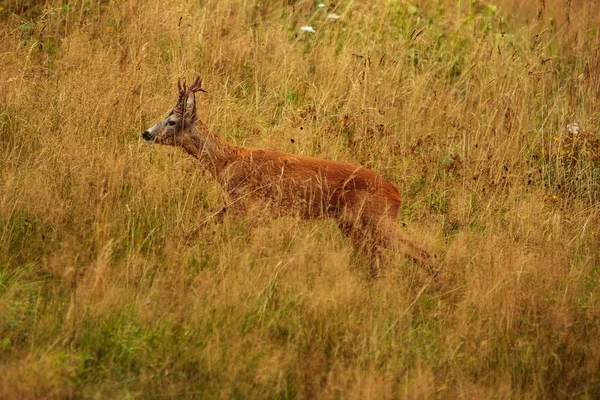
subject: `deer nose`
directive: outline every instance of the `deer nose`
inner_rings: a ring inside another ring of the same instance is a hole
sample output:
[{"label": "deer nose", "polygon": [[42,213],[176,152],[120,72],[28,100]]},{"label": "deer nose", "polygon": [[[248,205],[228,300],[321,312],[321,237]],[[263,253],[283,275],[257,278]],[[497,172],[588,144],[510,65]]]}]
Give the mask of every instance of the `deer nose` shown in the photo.
[{"label": "deer nose", "polygon": [[149,131],[147,130],[142,133],[142,138],[147,141],[148,141],[152,139]]}]

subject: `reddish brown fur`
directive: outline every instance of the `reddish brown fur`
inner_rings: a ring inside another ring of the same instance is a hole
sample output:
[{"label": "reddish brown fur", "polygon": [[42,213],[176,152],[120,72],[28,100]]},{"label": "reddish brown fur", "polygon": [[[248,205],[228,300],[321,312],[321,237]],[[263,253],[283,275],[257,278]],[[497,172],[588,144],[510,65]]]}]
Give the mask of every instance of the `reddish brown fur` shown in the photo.
[{"label": "reddish brown fur", "polygon": [[404,237],[395,222],[402,202],[397,186],[387,181],[376,173],[366,168],[346,163],[287,153],[278,150],[240,147],[229,144],[208,129],[196,116],[195,99],[186,100],[197,90],[201,90],[197,80],[189,89],[180,90],[180,98],[173,113],[180,115],[182,128],[175,133],[164,132],[154,138],[155,142],[179,146],[198,159],[220,184],[229,198],[230,203],[241,207],[252,205],[267,208],[271,214],[280,215],[293,213],[305,218],[334,218],[342,230],[352,241],[354,245],[372,255],[376,254],[379,246],[390,247],[407,255],[422,264],[430,268],[429,255]]}]

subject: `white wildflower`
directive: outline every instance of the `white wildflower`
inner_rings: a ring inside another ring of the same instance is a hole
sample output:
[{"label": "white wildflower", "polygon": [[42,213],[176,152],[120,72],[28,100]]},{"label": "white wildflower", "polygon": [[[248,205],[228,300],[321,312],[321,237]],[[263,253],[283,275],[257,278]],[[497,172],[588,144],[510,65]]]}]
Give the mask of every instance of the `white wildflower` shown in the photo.
[{"label": "white wildflower", "polygon": [[300,31],[304,32],[313,33],[313,34],[317,32],[316,31],[313,27],[309,26],[302,26],[301,28],[300,26]]},{"label": "white wildflower", "polygon": [[580,130],[580,128],[577,122],[575,122],[567,124],[567,131],[572,134],[574,135],[578,135]]},{"label": "white wildflower", "polygon": [[340,16],[338,14],[334,13],[330,13],[329,15],[328,13],[327,19],[330,19],[335,20],[340,19]]}]

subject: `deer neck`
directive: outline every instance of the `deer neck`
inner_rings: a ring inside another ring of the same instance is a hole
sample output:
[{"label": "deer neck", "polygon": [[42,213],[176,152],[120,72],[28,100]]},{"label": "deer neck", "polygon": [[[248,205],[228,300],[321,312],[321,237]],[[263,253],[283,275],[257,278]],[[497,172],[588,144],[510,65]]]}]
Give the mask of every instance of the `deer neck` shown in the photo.
[{"label": "deer neck", "polygon": [[191,155],[200,161],[200,162],[215,178],[219,177],[221,172],[232,160],[235,155],[234,147],[208,129],[208,128],[202,121],[198,120],[193,128],[195,133],[191,136],[191,140],[185,142],[182,147]]}]

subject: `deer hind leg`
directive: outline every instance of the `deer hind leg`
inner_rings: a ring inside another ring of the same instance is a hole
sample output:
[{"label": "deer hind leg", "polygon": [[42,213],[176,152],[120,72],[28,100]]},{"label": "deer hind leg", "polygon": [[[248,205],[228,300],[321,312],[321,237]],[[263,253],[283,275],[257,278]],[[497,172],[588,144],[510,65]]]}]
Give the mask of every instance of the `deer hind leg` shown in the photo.
[{"label": "deer hind leg", "polygon": [[359,222],[344,220],[338,220],[338,225],[342,233],[349,239],[356,251],[366,259],[369,265],[371,278],[375,278],[378,276],[381,269],[382,256],[381,251],[380,241],[375,232],[369,225],[365,225]]},{"label": "deer hind leg", "polygon": [[412,259],[415,263],[424,268],[428,274],[434,278],[437,276],[439,271],[435,267],[434,258],[425,250],[409,239],[406,235],[394,221],[385,220],[380,222],[377,227],[377,235],[380,239],[381,245],[408,258]]},{"label": "deer hind leg", "polygon": [[382,251],[385,248],[412,260],[418,265],[424,268],[432,278],[436,278],[439,272],[436,268],[433,257],[425,250],[417,245],[411,240],[406,235],[394,221],[385,219],[376,223],[373,221],[353,223],[348,221],[338,221],[338,224],[343,233],[350,239],[356,250],[363,254],[370,262],[372,274],[378,275],[382,261],[383,256]]}]

